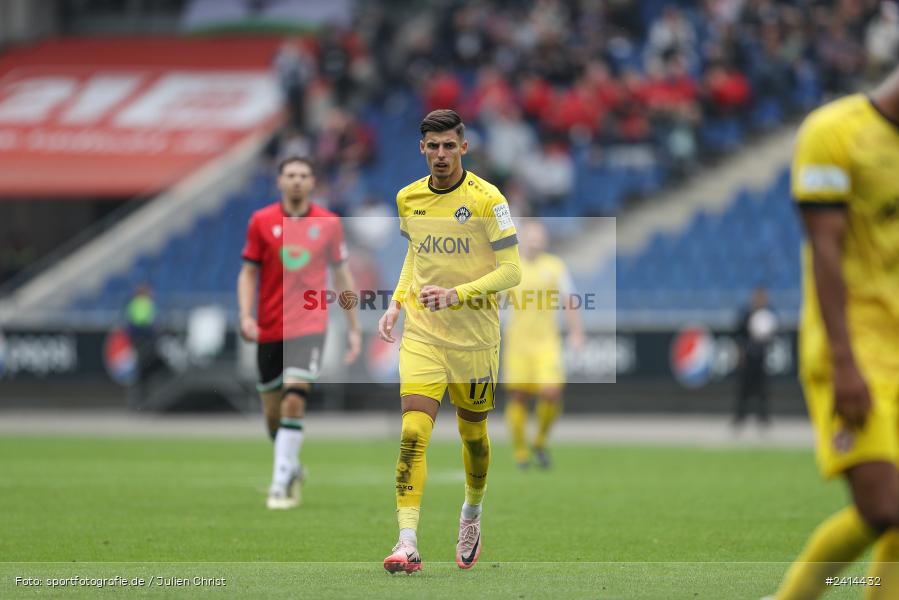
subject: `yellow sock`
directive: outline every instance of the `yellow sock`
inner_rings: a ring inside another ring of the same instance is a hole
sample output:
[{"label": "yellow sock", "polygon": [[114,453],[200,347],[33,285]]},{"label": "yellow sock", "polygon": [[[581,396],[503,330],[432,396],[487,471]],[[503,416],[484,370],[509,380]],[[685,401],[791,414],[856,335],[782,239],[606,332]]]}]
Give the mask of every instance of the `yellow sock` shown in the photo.
[{"label": "yellow sock", "polygon": [[408,529],[417,530],[419,518],[422,495],[427,475],[427,467],[425,454],[435,422],[426,413],[418,411],[408,411],[403,414],[400,452],[396,468],[396,498],[398,522],[400,529]]},{"label": "yellow sock", "polygon": [[558,417],[561,411],[561,400],[556,402],[539,399],[536,408],[536,412],[538,423],[538,429],[534,444],[535,448],[544,448],[549,430]]},{"label": "yellow sock", "polygon": [[789,569],[779,590],[775,596],[776,600],[812,600],[818,598],[826,588],[825,578],[838,574],[844,566],[858,557],[879,535],[862,520],[855,507],[848,507],[832,516],[822,523],[813,533],[802,553]]},{"label": "yellow sock", "polygon": [[872,565],[868,575],[876,580],[880,585],[873,585],[865,586],[865,600],[887,600],[896,594],[895,590],[899,588],[899,529],[890,529],[879,538],[875,547]]},{"label": "yellow sock", "polygon": [[482,502],[486,488],[487,476],[490,460],[490,443],[487,430],[487,420],[476,422],[469,422],[457,416],[458,429],[462,440],[462,452],[466,475],[465,500],[469,505],[478,505]]},{"label": "yellow sock", "polygon": [[527,408],[524,402],[508,401],[506,405],[505,415],[507,424],[513,447],[515,460],[519,463],[523,463],[529,461],[529,452],[526,441],[526,427],[528,416]]}]

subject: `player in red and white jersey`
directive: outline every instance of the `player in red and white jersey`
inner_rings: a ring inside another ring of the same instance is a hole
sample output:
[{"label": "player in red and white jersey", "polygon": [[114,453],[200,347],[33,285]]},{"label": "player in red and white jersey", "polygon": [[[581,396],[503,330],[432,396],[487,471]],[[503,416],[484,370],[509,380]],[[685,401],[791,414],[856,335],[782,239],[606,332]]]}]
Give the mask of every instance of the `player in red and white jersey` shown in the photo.
[{"label": "player in red and white jersey", "polygon": [[[328,273],[330,268],[337,293],[353,291],[354,283],[346,262],[347,252],[341,223],[337,215],[311,202],[309,198],[315,184],[313,164],[307,159],[292,155],[279,163],[277,183],[282,199],[255,212],[251,217],[242,254],[244,263],[238,279],[238,298],[241,336],[246,340],[257,342],[258,385],[270,434],[274,441],[274,468],[267,504],[270,509],[291,508],[299,504],[303,472],[299,456],[303,437],[303,419],[310,386],[318,376],[328,318],[326,297]],[[348,346],[344,359],[348,363],[354,361],[360,350],[361,336],[357,313],[353,307],[345,312],[349,323]],[[254,303],[258,305],[257,316],[253,316]]]}]

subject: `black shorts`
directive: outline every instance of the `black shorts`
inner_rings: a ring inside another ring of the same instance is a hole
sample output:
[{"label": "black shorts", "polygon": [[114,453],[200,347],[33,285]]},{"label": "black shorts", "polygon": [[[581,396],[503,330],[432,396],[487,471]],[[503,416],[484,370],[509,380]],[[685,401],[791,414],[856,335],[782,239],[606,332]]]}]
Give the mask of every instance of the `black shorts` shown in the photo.
[{"label": "black shorts", "polygon": [[324,334],[314,334],[280,341],[261,343],[257,344],[257,363],[259,374],[259,382],[256,388],[261,392],[270,391],[280,389],[285,378],[305,380],[311,383],[317,379],[320,369],[324,339]]}]

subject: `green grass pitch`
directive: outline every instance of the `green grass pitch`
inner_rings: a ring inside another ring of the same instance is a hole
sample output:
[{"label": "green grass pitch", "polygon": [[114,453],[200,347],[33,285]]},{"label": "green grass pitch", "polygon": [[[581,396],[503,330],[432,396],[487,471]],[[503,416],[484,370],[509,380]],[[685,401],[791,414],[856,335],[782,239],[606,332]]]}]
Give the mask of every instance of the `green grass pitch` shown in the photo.
[{"label": "green grass pitch", "polygon": [[[779,450],[716,450],[556,445],[554,470],[518,472],[505,445],[495,444],[483,525],[483,553],[474,570],[462,572],[453,563],[458,514],[463,492],[459,443],[437,442],[429,449],[429,470],[419,535],[424,571],[412,576],[386,574],[380,565],[396,538],[392,473],[398,446],[394,441],[318,441],[311,435],[302,454],[309,472],[304,505],[298,510],[271,513],[263,507],[271,465],[271,445],[266,440],[104,439],[29,437],[0,438],[0,597],[127,598],[434,598],[757,599],[769,594],[815,524],[845,503],[843,487],[819,480],[810,452]],[[144,586],[48,588],[48,578],[144,578]],[[826,598],[861,598],[860,589],[836,588]],[[193,585],[193,577],[225,578],[225,587]],[[42,579],[42,587],[16,585],[16,576]],[[187,579],[189,586],[160,585],[157,577]],[[846,574],[865,575],[865,565],[854,565]]]}]

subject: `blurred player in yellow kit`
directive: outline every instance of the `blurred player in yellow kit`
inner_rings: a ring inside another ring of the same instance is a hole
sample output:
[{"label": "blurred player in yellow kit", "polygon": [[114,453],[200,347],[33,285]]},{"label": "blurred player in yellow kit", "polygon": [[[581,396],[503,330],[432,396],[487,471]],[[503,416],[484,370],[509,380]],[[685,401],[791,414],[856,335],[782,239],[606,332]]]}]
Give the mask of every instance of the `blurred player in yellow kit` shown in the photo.
[{"label": "blurred player in yellow kit", "polygon": [[550,460],[546,445],[549,431],[561,412],[562,393],[566,380],[563,361],[562,338],[558,321],[560,310],[565,315],[569,332],[568,340],[574,350],[580,350],[585,342],[581,317],[572,302],[574,290],[568,270],[562,259],[547,252],[547,233],[541,222],[529,219],[522,228],[520,239],[522,280],[520,284],[506,293],[507,320],[504,326],[502,379],[508,393],[505,415],[513,446],[515,459],[520,468],[525,469],[530,465],[530,452],[526,437],[529,397],[536,397],[537,434],[533,443],[534,456],[541,468],[550,468]]},{"label": "blurred player in yellow kit", "polygon": [[804,296],[800,333],[800,374],[809,410],[817,435],[816,455],[821,472],[827,478],[841,476],[848,482],[853,504],[825,520],[812,535],[774,597],[778,600],[817,599],[827,588],[826,582],[875,543],[873,562],[865,588],[866,599],[899,599],[899,578],[896,573],[899,560],[899,448],[899,68],[869,95],[857,94],[833,102],[811,113],[800,129],[792,172],[792,187],[808,236],[803,250]]},{"label": "blurred player in yellow kit", "polygon": [[467,150],[463,121],[453,110],[433,110],[420,124],[421,148],[431,174],[403,188],[396,196],[401,234],[410,241],[400,276],[388,309],[379,322],[379,335],[384,341],[393,342],[392,332],[401,310],[406,314],[399,357],[402,430],[396,472],[396,499],[399,540],[383,563],[387,571],[413,573],[421,568],[417,530],[426,475],[426,452],[440,403],[446,392],[456,409],[466,480],[456,548],[456,562],[461,569],[472,568],[481,553],[481,515],[490,459],[490,442],[487,430],[487,412],[493,409],[499,362],[500,323],[496,293],[519,284],[521,276],[517,235],[506,200],[496,187],[462,167],[462,157]]}]

